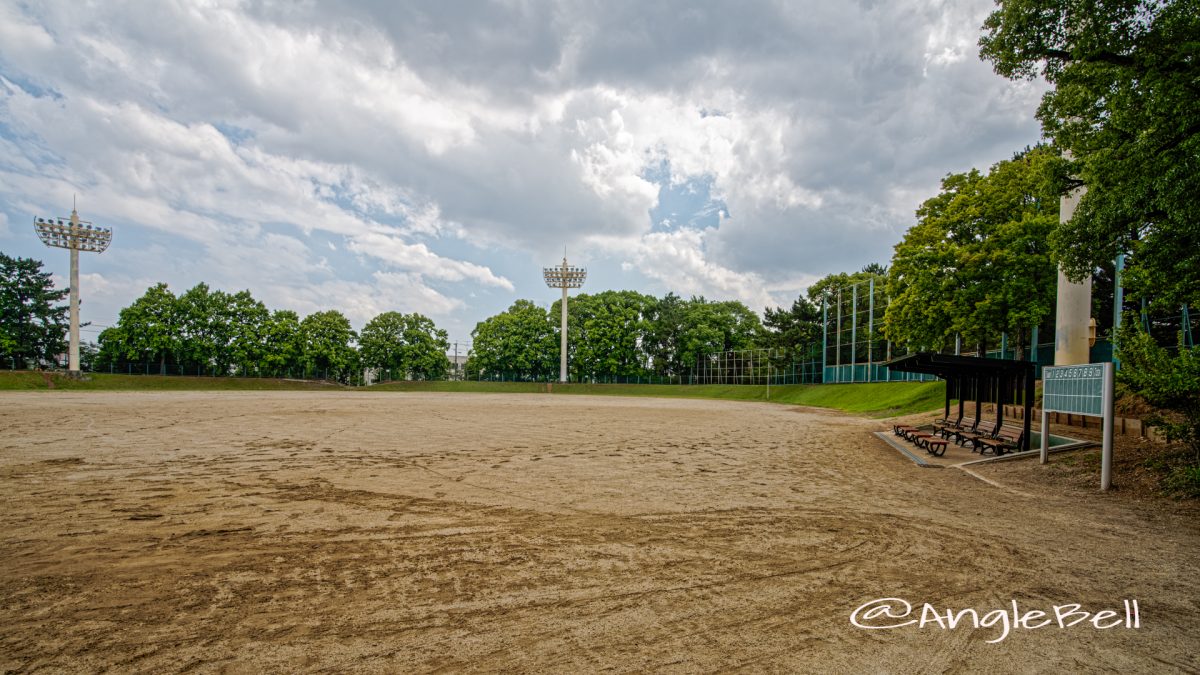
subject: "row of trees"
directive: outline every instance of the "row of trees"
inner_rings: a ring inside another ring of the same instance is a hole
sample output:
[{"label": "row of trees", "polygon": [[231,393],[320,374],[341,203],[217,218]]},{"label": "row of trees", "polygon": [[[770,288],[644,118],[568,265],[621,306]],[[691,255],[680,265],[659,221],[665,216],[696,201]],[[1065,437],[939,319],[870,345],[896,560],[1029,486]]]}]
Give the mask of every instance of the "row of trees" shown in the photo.
[{"label": "row of trees", "polygon": [[129,364],[156,363],[160,372],[231,374],[318,376],[347,381],[363,368],[386,370],[395,377],[435,380],[444,377],[449,367],[447,333],[421,314],[382,313],[367,323],[360,335],[354,331],[349,320],[337,310],[320,311],[302,318],[291,310],[270,310],[247,291],[229,294],[202,283],[177,296],[162,282],[148,289],[145,294],[120,312],[117,324],[101,332],[94,367],[123,369]]},{"label": "row of trees", "polygon": [[[753,348],[767,344],[769,334],[756,314],[739,301],[712,302],[700,296],[685,300],[672,293],[659,298],[632,291],[607,291],[595,294],[581,294],[568,301],[568,368],[572,379],[646,376],[676,377],[688,371],[703,354]],[[533,379],[554,379],[559,373],[561,299],[546,310],[527,300],[519,300],[505,311],[480,322],[472,333],[473,347],[465,368],[468,377],[503,375]]]}]

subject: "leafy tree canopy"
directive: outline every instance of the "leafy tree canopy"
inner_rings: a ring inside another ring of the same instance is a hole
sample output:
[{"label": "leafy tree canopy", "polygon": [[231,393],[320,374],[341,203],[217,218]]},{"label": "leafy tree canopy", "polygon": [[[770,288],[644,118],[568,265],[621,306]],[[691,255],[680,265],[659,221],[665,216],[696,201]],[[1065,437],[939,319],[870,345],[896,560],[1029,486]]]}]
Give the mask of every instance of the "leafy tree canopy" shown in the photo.
[{"label": "leafy tree canopy", "polygon": [[149,288],[144,295],[120,311],[117,324],[101,332],[99,336],[101,359],[109,363],[158,361],[164,370],[168,360],[174,360],[181,348],[180,322],[177,299],[164,282]]},{"label": "leafy tree canopy", "polygon": [[683,305],[683,328],[678,337],[677,356],[685,367],[694,367],[700,357],[708,354],[757,348],[761,345],[764,331],[759,317],[740,301],[709,301],[702,297],[694,297]]},{"label": "leafy tree canopy", "polygon": [[822,297],[826,297],[829,302],[834,302],[839,289],[845,290],[856,284],[867,283],[873,278],[879,278],[886,274],[887,267],[877,263],[871,263],[864,267],[861,271],[852,273],[834,273],[827,275],[810,286],[806,292],[809,300],[819,309]]},{"label": "leafy tree canopy", "polygon": [[260,367],[267,372],[287,372],[302,369],[303,359],[303,344],[300,327],[300,318],[296,312],[289,310],[275,310],[263,323],[260,335],[261,341],[261,352]]},{"label": "leafy tree canopy", "polygon": [[1019,348],[1024,345],[1029,331],[1052,311],[1057,273],[1049,253],[1047,235],[1057,224],[1058,198],[1046,178],[1049,164],[1058,161],[1051,149],[1035,148],[994,166],[987,175],[975,170],[945,177],[940,194],[927,200],[917,211],[918,221],[896,246],[885,289],[890,300],[884,318],[885,333],[890,339],[917,349],[940,349],[948,346],[956,334],[985,350],[988,341],[1004,331],[1016,336]]},{"label": "leafy tree canopy", "polygon": [[50,273],[42,271],[42,262],[33,259],[10,257],[0,252],[0,358],[23,367],[29,362],[49,361],[66,350],[65,336],[68,330],[68,306],[54,304],[62,301],[69,293],[69,289],[55,290]]},{"label": "leafy tree canopy", "polygon": [[465,367],[467,374],[472,377],[496,374],[534,379],[548,379],[558,374],[558,344],[557,333],[546,311],[529,300],[519,300],[505,311],[478,323],[472,334],[472,349]]},{"label": "leafy tree canopy", "polygon": [[[649,359],[642,347],[647,326],[646,315],[657,302],[655,298],[633,291],[605,291],[597,294],[581,294],[568,301],[569,369],[576,379],[592,377],[629,377],[644,374]],[[559,317],[561,312],[561,299],[550,308],[549,317]]]},{"label": "leafy tree canopy", "polygon": [[357,337],[349,321],[341,312],[334,310],[313,313],[300,321],[300,335],[304,363],[313,374],[320,373],[329,379],[346,380],[357,367],[357,352],[352,345]]},{"label": "leafy tree canopy", "polygon": [[808,348],[821,338],[821,308],[801,296],[795,300],[790,308],[765,308],[763,323],[766,330],[764,337],[764,345],[776,349],[789,356],[804,356]]},{"label": "leafy tree canopy", "polygon": [[1135,318],[1130,316],[1121,324],[1118,353],[1122,366],[1118,373],[1118,381],[1131,392],[1141,397],[1160,412],[1145,421],[1161,428],[1169,439],[1182,441],[1193,450],[1193,465],[1200,465],[1200,347],[1186,346],[1181,334],[1176,350],[1163,349]]},{"label": "leafy tree canopy", "polygon": [[1046,78],[1055,88],[1045,94],[1038,112],[1045,134],[1073,158],[1057,168],[1060,192],[1082,184],[1088,188],[1070,222],[1053,230],[1054,254],[1074,278],[1082,278],[1121,252],[1133,254],[1125,284],[1163,307],[1177,308],[1181,303],[1197,304],[1200,294],[1200,164],[1200,8],[1191,0],[1001,0],[982,28],[981,55],[1001,75],[1013,79]]},{"label": "leafy tree canopy", "polygon": [[397,371],[398,376],[422,379],[438,379],[444,377],[450,365],[446,353],[449,345],[447,331],[436,328],[432,320],[418,313],[408,314],[393,311],[380,314],[367,323],[360,336],[359,347],[363,365],[369,367]]}]

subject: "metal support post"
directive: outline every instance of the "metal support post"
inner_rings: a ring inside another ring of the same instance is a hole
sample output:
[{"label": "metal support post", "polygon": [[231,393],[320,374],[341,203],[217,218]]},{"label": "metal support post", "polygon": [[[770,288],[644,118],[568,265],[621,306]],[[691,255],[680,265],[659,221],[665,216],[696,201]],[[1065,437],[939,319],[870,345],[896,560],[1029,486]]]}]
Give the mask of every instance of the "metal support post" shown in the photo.
[{"label": "metal support post", "polygon": [[867,351],[868,382],[874,381],[873,347],[874,331],[874,278],[872,277],[869,283],[869,313]]},{"label": "metal support post", "polygon": [[1113,363],[1103,363],[1103,414],[1102,447],[1101,489],[1106,491],[1111,488],[1112,458],[1113,451],[1114,379],[1114,370]]},{"label": "metal support post", "polygon": [[851,382],[856,382],[857,344],[857,283],[851,286],[852,294],[852,325],[851,348]]}]

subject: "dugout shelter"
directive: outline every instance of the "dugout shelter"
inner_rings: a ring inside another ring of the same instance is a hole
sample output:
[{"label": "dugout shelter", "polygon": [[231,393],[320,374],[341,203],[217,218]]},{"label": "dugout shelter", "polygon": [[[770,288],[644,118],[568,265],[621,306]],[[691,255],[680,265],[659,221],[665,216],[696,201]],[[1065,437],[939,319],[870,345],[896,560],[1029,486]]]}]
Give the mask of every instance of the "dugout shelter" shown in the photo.
[{"label": "dugout shelter", "polygon": [[996,410],[996,429],[1003,425],[1005,405],[1021,403],[1023,407],[1022,434],[1020,451],[1030,450],[1030,442],[1035,376],[1035,365],[1031,362],[942,354],[934,352],[919,352],[890,361],[885,364],[892,371],[917,373],[933,375],[946,381],[944,417],[951,420],[951,400],[958,400],[957,415],[961,419],[964,413],[964,402],[974,400],[976,420],[982,419],[982,403],[994,403]]}]

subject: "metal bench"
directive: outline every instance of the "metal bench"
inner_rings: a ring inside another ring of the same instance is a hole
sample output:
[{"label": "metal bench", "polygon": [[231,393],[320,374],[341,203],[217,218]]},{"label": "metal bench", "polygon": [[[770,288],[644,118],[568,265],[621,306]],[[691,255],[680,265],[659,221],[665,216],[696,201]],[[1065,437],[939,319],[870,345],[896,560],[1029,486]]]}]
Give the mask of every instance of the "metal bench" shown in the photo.
[{"label": "metal bench", "polygon": [[959,431],[954,434],[956,442],[960,445],[965,446],[967,442],[971,442],[973,451],[976,446],[974,441],[979,438],[991,437],[996,432],[996,425],[994,421],[979,420],[973,429]]},{"label": "metal bench", "polygon": [[982,455],[990,449],[997,457],[1010,450],[1016,450],[1020,448],[1023,440],[1023,428],[1004,425],[992,436],[973,439],[974,449],[978,448]]}]

